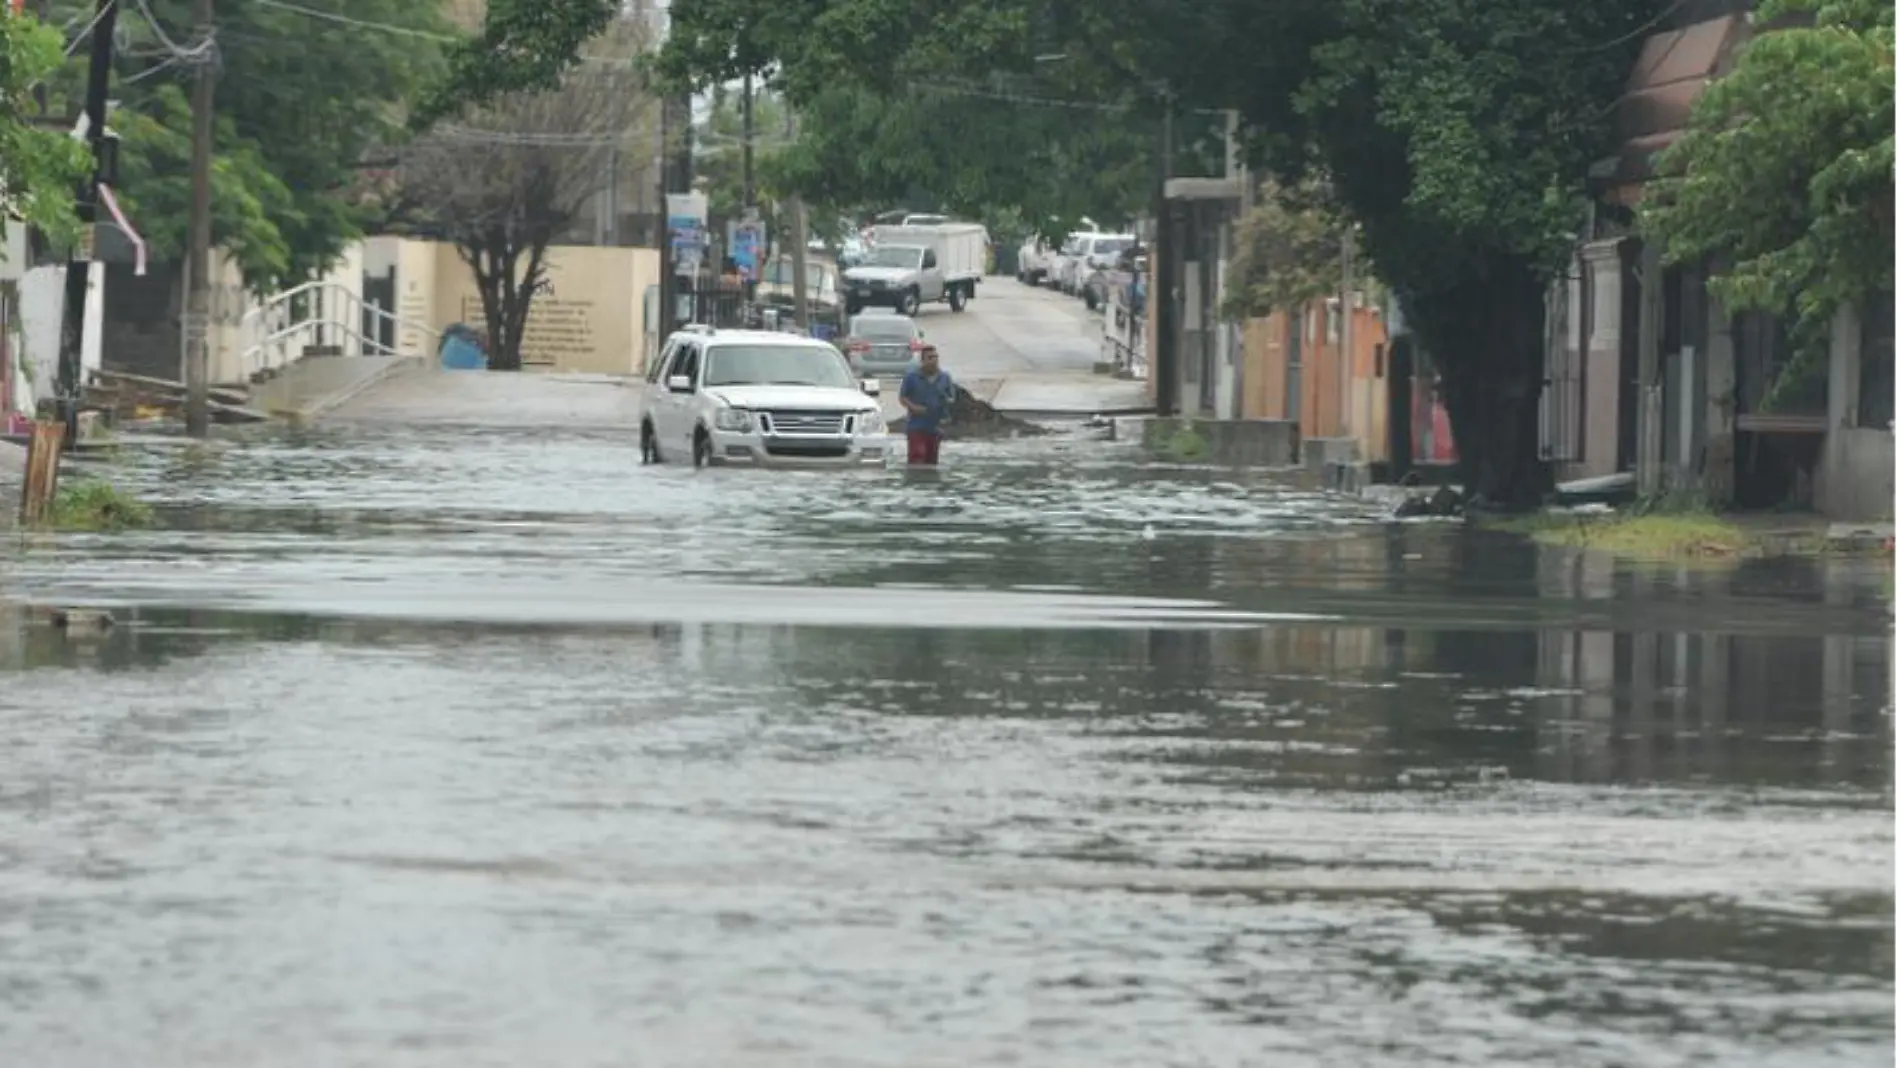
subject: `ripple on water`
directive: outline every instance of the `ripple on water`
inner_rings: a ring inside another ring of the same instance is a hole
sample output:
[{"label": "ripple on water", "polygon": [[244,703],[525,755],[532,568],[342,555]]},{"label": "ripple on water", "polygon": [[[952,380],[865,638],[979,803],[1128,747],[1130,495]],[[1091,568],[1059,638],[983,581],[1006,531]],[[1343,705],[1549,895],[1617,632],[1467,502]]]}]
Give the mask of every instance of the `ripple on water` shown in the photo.
[{"label": "ripple on water", "polygon": [[[937,480],[639,469],[621,438],[438,433],[284,435],[193,470],[175,457],[136,457],[130,480],[167,503],[170,529],[29,548],[11,575],[15,591],[119,597],[124,624],[90,644],[14,627],[0,727],[0,1063],[47,1065],[618,1065],[832,1065],[1605,1065],[1873,1063],[1893,1056],[1891,722],[1882,715],[1889,632],[1818,611],[1718,643],[1650,614],[1639,646],[1627,588],[1562,617],[1538,605],[1537,560],[1440,530],[1377,531],[1362,506],[1212,470],[1159,470],[1075,440],[1054,467],[1027,446],[970,445]],[[1738,673],[1724,692],[1701,684],[1718,652]],[[1720,612],[1767,617],[1766,602],[1726,601]],[[1691,602],[1676,621],[1715,618]]]}]

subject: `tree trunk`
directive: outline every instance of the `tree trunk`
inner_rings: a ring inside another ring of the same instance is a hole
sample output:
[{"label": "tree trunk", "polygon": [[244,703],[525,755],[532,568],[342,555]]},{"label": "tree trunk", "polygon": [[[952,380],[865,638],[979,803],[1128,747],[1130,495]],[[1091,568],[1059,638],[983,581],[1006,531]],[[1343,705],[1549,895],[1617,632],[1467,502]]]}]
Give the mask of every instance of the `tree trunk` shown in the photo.
[{"label": "tree trunk", "polygon": [[1540,455],[1539,405],[1544,379],[1544,283],[1541,273],[1521,258],[1496,256],[1484,271],[1472,272],[1474,280],[1455,287],[1418,294],[1406,309],[1422,341],[1442,373],[1443,392],[1459,457],[1462,479],[1468,499],[1481,507],[1510,512],[1539,507],[1552,487],[1550,468]]}]

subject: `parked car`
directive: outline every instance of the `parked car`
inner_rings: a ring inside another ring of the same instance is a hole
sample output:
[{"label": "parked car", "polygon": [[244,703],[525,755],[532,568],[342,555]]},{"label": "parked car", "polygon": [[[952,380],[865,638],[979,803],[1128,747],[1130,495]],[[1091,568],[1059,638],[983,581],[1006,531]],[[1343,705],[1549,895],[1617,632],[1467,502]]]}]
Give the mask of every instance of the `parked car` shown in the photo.
[{"label": "parked car", "polygon": [[[760,302],[788,305],[793,303],[793,282],[792,261],[789,256],[782,256],[766,264],[756,290]],[[814,304],[827,307],[835,307],[839,301],[837,274],[829,263],[807,257],[807,298]]]},{"label": "parked car", "polygon": [[1137,239],[1131,235],[1113,235],[1096,239],[1082,261],[1083,280],[1079,290],[1089,310],[1093,311],[1106,301],[1109,290],[1118,285],[1125,285],[1130,268],[1130,256],[1138,250]]},{"label": "parked car", "polygon": [[1043,279],[1044,283],[1055,289],[1066,291],[1065,279],[1073,271],[1075,263],[1081,255],[1081,246],[1083,238],[1089,236],[1089,232],[1071,232],[1047,261],[1047,270]]},{"label": "parked car", "polygon": [[1116,254],[1135,244],[1134,235],[1119,234],[1087,233],[1073,236],[1073,245],[1067,247],[1056,284],[1062,291],[1071,295],[1085,296],[1084,289],[1091,273],[1112,266]]},{"label": "parked car", "polygon": [[924,332],[912,318],[878,311],[871,311],[853,317],[849,322],[843,348],[855,371],[862,376],[899,376],[916,366],[919,352],[923,344]]},{"label": "parked car", "polygon": [[1016,278],[1022,283],[1034,286],[1041,286],[1048,276],[1051,262],[1054,252],[1043,238],[1033,235],[1020,246]]},{"label": "parked car", "polygon": [[690,458],[695,467],[730,464],[811,464],[844,466],[883,461],[889,444],[875,379],[860,381],[839,351],[827,342],[791,334],[693,327],[673,334],[647,376],[640,439],[643,464]]}]

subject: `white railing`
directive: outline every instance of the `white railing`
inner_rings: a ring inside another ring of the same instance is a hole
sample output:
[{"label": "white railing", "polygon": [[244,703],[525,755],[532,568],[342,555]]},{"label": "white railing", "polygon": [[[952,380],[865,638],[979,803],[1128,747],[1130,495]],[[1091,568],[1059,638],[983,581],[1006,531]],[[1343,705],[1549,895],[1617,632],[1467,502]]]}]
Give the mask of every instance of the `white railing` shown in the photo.
[{"label": "white railing", "polygon": [[1143,323],[1125,303],[1125,288],[1111,287],[1108,292],[1108,299],[1103,302],[1103,362],[1112,363],[1119,374],[1143,381],[1149,376]]},{"label": "white railing", "polygon": [[[405,321],[336,282],[314,281],[278,293],[244,313],[239,325],[240,344],[239,371],[246,382],[260,372],[280,369],[300,359],[309,346],[336,346],[344,355],[397,356],[398,347],[384,344],[378,336],[386,324],[399,344],[402,334],[412,330],[429,339],[431,350],[441,333],[421,324]],[[364,329],[366,322],[375,325],[367,335]]]}]

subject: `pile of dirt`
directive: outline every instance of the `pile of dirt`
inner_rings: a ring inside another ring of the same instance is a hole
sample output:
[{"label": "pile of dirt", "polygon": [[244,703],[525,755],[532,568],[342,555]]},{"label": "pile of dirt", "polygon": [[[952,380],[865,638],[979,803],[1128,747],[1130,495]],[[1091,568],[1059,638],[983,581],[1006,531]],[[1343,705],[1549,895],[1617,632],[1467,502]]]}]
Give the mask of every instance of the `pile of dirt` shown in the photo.
[{"label": "pile of dirt", "polygon": [[[1002,438],[1045,435],[1051,432],[1048,428],[1002,414],[966,390],[959,389],[951,405],[950,417],[945,426],[946,436],[958,438]],[[900,417],[890,422],[889,429],[892,433],[904,433],[907,421],[905,417]]]}]

